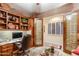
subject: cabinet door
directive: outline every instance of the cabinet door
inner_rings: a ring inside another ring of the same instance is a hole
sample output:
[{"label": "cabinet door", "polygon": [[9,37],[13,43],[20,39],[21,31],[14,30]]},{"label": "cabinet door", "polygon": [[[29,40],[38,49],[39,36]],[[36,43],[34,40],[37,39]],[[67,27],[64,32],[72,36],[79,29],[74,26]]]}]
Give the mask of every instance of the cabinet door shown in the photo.
[{"label": "cabinet door", "polygon": [[71,53],[71,51],[77,48],[77,43],[78,45],[77,40],[77,13],[72,13],[74,14],[67,15],[66,18],[66,31],[65,36],[66,34],[65,41],[65,46],[64,44],[65,47],[64,48],[65,52],[70,53]]},{"label": "cabinet door", "polygon": [[0,47],[0,57],[1,55],[1,45]]},{"label": "cabinet door", "polygon": [[1,52],[2,54],[0,55],[5,56],[11,56],[11,55],[13,51],[13,44],[4,44],[6,45],[2,45],[1,48]]},{"label": "cabinet door", "polygon": [[42,46],[43,45],[43,41],[42,32],[43,31],[42,28],[42,20],[39,20],[37,17],[34,21],[34,28],[35,28],[34,32],[35,36],[34,34],[35,38],[34,42],[35,46]]},{"label": "cabinet door", "polygon": [[32,18],[28,20],[28,26],[29,24],[28,29],[29,30],[31,30],[31,35],[32,33],[31,38],[30,42],[29,47],[33,47],[34,46],[33,42],[34,44],[34,18],[33,20]]}]

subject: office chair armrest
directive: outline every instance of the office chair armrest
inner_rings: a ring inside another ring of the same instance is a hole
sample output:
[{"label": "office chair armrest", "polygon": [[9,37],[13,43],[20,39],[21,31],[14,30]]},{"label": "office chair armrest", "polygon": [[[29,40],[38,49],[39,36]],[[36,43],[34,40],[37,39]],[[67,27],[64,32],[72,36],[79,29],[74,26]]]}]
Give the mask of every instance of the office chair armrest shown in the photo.
[{"label": "office chair armrest", "polygon": [[18,53],[20,51],[18,50],[14,51],[13,50],[13,54]]}]

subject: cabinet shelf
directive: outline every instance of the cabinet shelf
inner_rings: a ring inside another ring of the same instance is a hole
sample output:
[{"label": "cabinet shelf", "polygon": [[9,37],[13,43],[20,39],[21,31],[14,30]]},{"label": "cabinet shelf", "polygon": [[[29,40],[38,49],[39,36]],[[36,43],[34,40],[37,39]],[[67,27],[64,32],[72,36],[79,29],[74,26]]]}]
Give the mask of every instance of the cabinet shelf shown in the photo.
[{"label": "cabinet shelf", "polygon": [[28,28],[28,18],[26,17],[20,16],[18,13],[18,15],[14,13],[9,11],[5,11],[2,9],[0,9],[0,29],[11,30],[27,30]]},{"label": "cabinet shelf", "polygon": [[28,22],[21,22],[24,24],[28,24]]},{"label": "cabinet shelf", "polygon": [[7,18],[3,17],[0,16],[1,19],[5,19]]},{"label": "cabinet shelf", "polygon": [[23,26],[29,26],[27,25],[20,25]]},{"label": "cabinet shelf", "polygon": [[19,23],[12,21],[8,21],[8,23],[10,23],[19,24]]},{"label": "cabinet shelf", "polygon": [[0,23],[0,25],[6,25],[6,23]]}]

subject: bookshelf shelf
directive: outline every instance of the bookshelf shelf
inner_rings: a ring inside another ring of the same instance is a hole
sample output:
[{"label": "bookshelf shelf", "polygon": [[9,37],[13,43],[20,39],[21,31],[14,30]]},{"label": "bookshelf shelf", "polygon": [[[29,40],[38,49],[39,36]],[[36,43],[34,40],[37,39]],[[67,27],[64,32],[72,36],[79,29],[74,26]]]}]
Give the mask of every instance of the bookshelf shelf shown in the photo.
[{"label": "bookshelf shelf", "polygon": [[0,30],[4,30],[2,29],[9,30],[28,30],[28,20],[30,20],[26,17],[20,16],[15,14],[8,11],[6,11],[2,9],[0,9]]},{"label": "bookshelf shelf", "polygon": [[1,17],[0,15],[0,19],[7,19],[5,17]]}]

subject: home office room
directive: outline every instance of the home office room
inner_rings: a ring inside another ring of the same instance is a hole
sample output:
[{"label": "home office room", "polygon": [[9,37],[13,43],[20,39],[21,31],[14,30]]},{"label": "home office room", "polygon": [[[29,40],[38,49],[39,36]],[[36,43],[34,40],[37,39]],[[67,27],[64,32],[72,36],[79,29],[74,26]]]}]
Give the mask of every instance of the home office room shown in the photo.
[{"label": "home office room", "polygon": [[0,3],[0,56],[78,56],[79,54],[79,39],[78,34],[79,30],[78,26],[79,28],[79,23],[77,22],[79,22],[78,18],[79,20],[78,14],[79,16],[79,3]]}]

